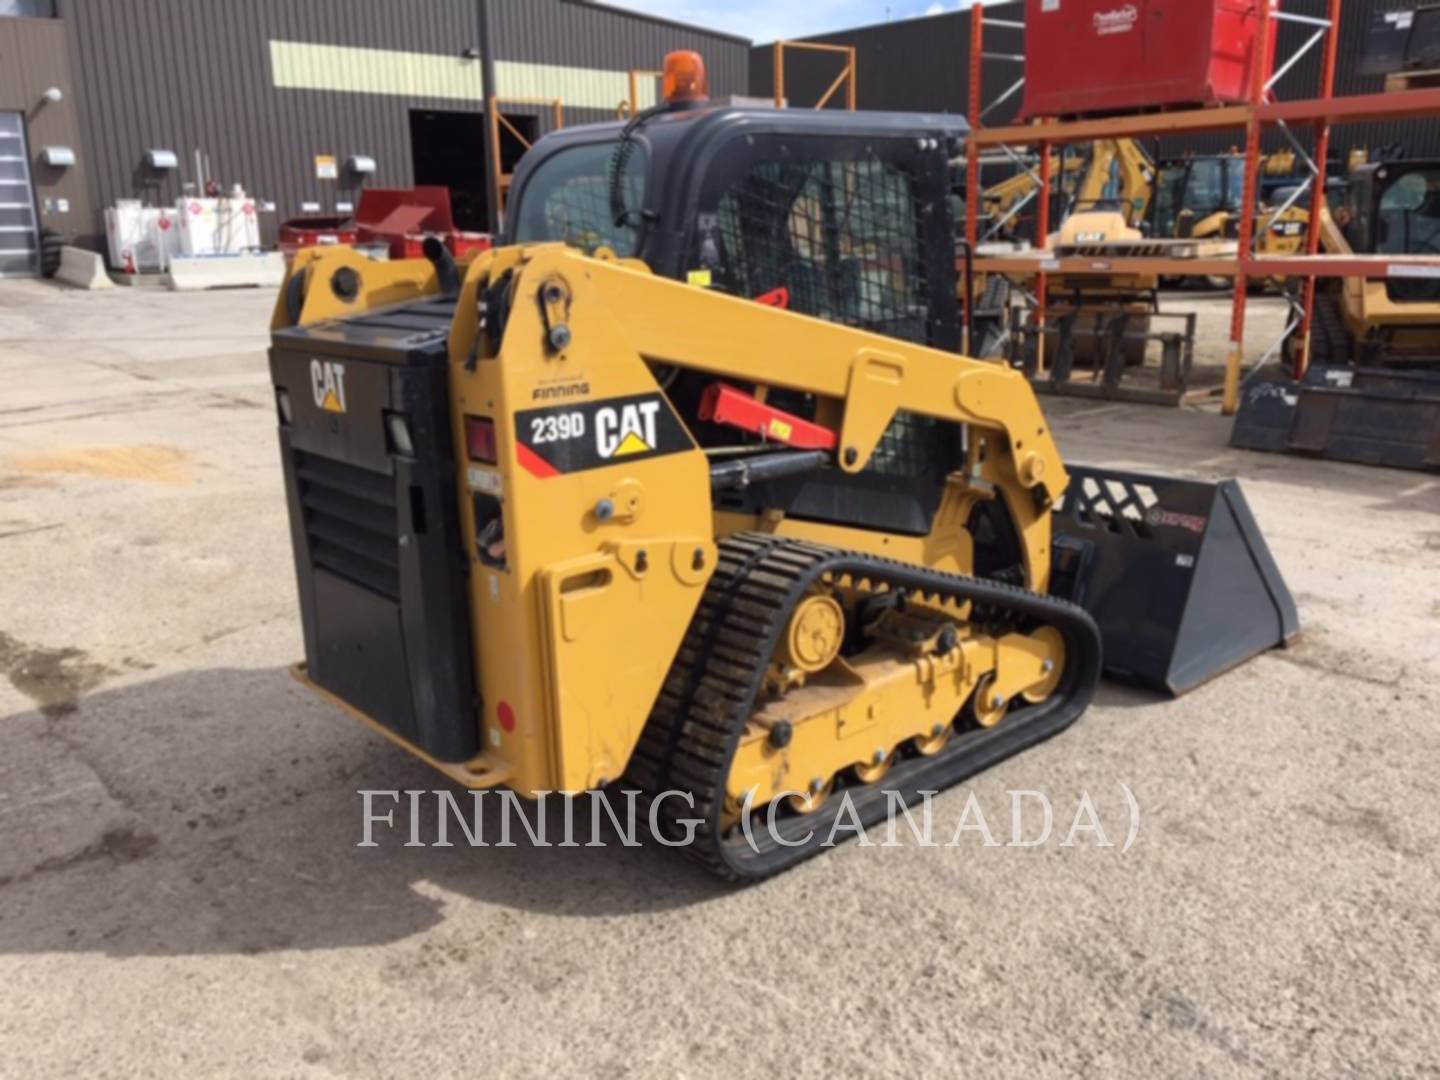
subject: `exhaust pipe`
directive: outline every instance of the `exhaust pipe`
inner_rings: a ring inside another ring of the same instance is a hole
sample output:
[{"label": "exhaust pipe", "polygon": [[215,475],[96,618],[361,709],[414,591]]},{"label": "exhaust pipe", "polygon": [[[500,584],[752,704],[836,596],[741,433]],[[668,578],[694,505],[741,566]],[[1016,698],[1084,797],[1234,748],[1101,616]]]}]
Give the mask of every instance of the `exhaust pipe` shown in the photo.
[{"label": "exhaust pipe", "polygon": [[458,296],[462,284],[456,262],[452,254],[440,238],[429,234],[423,241],[422,247],[423,255],[435,266],[440,286],[440,294],[446,298]]}]

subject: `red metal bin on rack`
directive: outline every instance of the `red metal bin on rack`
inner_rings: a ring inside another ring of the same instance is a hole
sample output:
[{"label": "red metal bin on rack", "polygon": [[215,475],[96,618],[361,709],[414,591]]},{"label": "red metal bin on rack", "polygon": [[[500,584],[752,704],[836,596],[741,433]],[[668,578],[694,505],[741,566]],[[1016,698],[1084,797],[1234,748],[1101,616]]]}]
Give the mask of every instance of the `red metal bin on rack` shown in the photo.
[{"label": "red metal bin on rack", "polygon": [[[1148,108],[1232,104],[1249,100],[1262,3],[1276,0],[1026,0],[1026,87],[1022,119],[1129,113]],[[1267,79],[1273,69],[1276,35],[1272,31],[1265,59]]]}]

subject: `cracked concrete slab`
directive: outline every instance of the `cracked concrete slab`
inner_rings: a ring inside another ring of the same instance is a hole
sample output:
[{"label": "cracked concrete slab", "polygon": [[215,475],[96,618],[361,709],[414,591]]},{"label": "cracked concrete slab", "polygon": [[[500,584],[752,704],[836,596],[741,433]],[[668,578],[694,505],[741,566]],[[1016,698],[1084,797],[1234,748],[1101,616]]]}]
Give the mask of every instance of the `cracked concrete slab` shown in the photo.
[{"label": "cracked concrete slab", "polygon": [[[0,1040],[7,1075],[386,1076],[419,1074],[700,1076],[853,1075],[1421,1075],[1440,1057],[1432,1004],[1440,993],[1440,750],[1433,723],[1440,706],[1440,478],[1233,452],[1214,411],[1045,402],[1067,458],[1207,478],[1237,475],[1300,604],[1304,638],[1172,703],[1111,684],[1072,731],[935,799],[936,818],[952,825],[972,795],[1003,833],[1012,789],[1045,790],[1064,817],[1087,792],[1106,821],[1124,812],[1123,783],[1142,809],[1134,847],[922,848],[902,831],[896,846],[850,844],[758,889],[724,889],[664,849],[512,847],[360,849],[360,789],[443,788],[432,772],[297,686],[285,670],[301,653],[289,542],[263,351],[271,297],[257,292],[66,294],[31,281],[0,284],[0,635]],[[160,483],[137,468],[22,472],[13,462],[81,447],[171,447],[185,455],[186,483]],[[1227,303],[1190,298],[1202,308],[1202,363],[1223,353]],[[1257,336],[1279,324],[1277,304],[1252,302]]]}]

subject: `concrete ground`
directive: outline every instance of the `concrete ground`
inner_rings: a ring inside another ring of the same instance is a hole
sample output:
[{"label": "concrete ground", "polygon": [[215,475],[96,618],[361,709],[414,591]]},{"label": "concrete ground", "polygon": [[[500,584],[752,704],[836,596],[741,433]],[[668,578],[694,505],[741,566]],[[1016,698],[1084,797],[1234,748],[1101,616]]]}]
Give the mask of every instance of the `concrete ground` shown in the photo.
[{"label": "concrete ground", "polygon": [[[81,294],[24,281],[0,286],[0,905],[0,1073],[11,1076],[796,1076],[861,1074],[1435,1076],[1440,1058],[1440,734],[1440,477],[1232,452],[1217,412],[1047,401],[1068,458],[1211,478],[1238,475],[1300,605],[1305,637],[1175,702],[1112,686],[1070,732],[936,799],[937,834],[948,841],[970,794],[1001,841],[1010,833],[1010,789],[1043,790],[1055,806],[1056,836],[1036,848],[985,847],[973,831],[956,847],[848,844],[758,888],[722,888],[670,851],[646,848],[402,848],[403,831],[360,849],[360,789],[441,787],[425,767],[294,684],[285,670],[302,652],[264,351],[270,298],[257,292]],[[1114,846],[1059,845],[1087,791]],[[1224,352],[1225,301],[1200,300],[1214,353]],[[1140,829],[1127,852],[1123,784],[1135,795]],[[1256,323],[1274,327],[1277,305],[1261,301]]]}]

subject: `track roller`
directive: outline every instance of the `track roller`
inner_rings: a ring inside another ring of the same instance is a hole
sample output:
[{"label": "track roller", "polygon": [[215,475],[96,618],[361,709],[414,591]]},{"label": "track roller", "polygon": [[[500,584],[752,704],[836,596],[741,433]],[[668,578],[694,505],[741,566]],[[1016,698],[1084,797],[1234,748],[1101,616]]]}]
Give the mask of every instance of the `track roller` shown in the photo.
[{"label": "track roller", "polygon": [[[889,798],[911,803],[921,790],[941,790],[1062,730],[1083,712],[1094,692],[1101,666],[1099,634],[1092,619],[1073,604],[993,581],[963,577],[768,534],[740,534],[721,541],[717,567],[639,743],[627,775],[649,800],[674,790],[690,795],[693,807],[670,797],[659,804],[662,829],[684,836],[683,818],[704,822],[686,851],[720,876],[743,882],[768,877],[821,850],[844,801],[864,825],[883,817]],[[935,691],[954,695],[954,713],[929,719],[905,714],[893,706],[923,673]],[[735,769],[742,744],[755,768],[769,768],[779,812],[766,801],[746,807]],[[843,645],[846,624],[872,596],[903,591],[910,601],[869,606],[868,652]],[[1021,667],[1002,669],[1000,681],[1016,688],[998,712],[981,692],[998,684],[989,658],[1005,653]],[[836,748],[866,740],[864,755],[822,770],[808,767]],[[980,703],[975,725],[958,730],[954,722],[971,684]],[[955,611],[985,610],[986,628],[957,624]],[[785,746],[776,746],[772,735],[782,721],[789,725]],[[776,666],[803,673],[803,679],[774,679]],[[776,830],[744,828],[758,819],[774,819]]]}]

